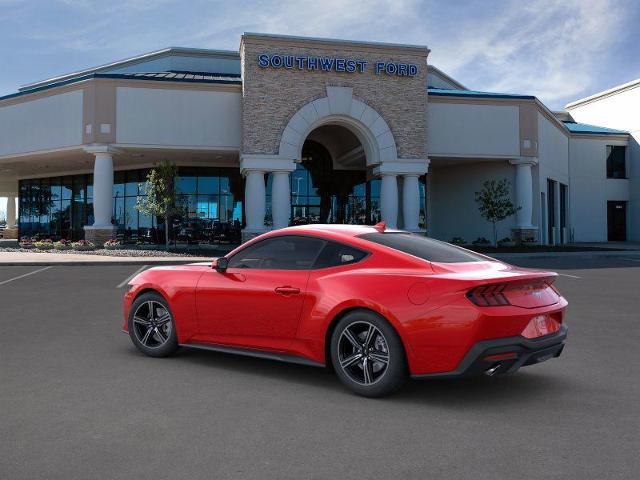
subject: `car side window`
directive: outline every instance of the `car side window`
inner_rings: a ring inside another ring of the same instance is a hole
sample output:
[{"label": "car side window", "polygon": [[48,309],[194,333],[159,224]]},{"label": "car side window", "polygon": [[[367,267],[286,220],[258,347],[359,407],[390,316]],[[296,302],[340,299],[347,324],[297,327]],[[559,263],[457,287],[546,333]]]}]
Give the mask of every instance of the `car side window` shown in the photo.
[{"label": "car side window", "polygon": [[367,256],[369,253],[350,246],[336,242],[328,241],[327,242],[313,267],[318,269],[350,264],[358,262]]},{"label": "car side window", "polygon": [[313,268],[320,253],[327,241],[317,238],[298,236],[287,236],[283,235],[262,240],[241,250],[230,258],[228,268],[264,269],[283,270],[305,270]]}]

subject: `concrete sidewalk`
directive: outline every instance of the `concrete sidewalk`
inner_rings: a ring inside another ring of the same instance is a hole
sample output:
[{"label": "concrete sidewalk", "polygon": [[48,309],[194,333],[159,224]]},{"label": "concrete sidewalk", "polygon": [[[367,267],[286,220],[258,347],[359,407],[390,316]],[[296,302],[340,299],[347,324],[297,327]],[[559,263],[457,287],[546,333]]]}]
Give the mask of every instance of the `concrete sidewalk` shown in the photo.
[{"label": "concrete sidewalk", "polygon": [[49,253],[21,252],[0,252],[0,266],[36,266],[59,265],[149,265],[176,264],[182,264],[198,262],[210,262],[213,257],[161,256],[144,257],[146,256],[126,257],[107,256],[91,254],[71,254]]}]

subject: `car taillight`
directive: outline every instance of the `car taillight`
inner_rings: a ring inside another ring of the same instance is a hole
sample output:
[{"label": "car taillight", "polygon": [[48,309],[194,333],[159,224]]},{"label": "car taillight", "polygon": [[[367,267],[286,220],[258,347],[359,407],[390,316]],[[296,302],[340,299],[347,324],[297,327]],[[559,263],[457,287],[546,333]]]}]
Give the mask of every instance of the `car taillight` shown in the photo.
[{"label": "car taillight", "polygon": [[511,305],[526,308],[533,308],[551,305],[558,301],[559,295],[555,289],[551,286],[556,277],[549,277],[540,279],[523,281],[518,281],[480,286],[473,289],[467,293],[467,297],[476,305],[485,307],[494,306],[502,306]]},{"label": "car taillight", "polygon": [[503,293],[507,286],[507,284],[495,284],[493,285],[489,285],[477,287],[467,293],[467,297],[475,304],[479,306],[500,306],[511,305]]}]

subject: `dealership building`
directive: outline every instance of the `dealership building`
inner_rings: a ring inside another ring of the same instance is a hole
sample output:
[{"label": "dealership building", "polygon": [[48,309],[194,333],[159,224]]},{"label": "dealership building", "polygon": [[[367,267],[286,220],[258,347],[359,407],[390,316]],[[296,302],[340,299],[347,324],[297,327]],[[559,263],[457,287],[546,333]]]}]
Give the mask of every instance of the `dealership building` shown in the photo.
[{"label": "dealership building", "polygon": [[136,208],[149,169],[165,159],[179,166],[175,183],[181,212],[171,223],[171,237],[178,243],[236,243],[268,230],[303,223],[385,224],[442,239],[492,237],[492,226],[480,216],[474,196],[486,180],[507,180],[517,213],[498,224],[498,236],[533,240],[543,244],[640,240],[640,80],[569,104],[564,112],[552,112],[533,95],[473,91],[429,63],[427,47],[246,33],[242,36],[239,51],[170,48],[23,86],[15,93],[0,98],[0,197],[8,197],[6,237],[33,236],[104,241],[110,238],[141,244],[162,241],[162,220],[142,214]]}]

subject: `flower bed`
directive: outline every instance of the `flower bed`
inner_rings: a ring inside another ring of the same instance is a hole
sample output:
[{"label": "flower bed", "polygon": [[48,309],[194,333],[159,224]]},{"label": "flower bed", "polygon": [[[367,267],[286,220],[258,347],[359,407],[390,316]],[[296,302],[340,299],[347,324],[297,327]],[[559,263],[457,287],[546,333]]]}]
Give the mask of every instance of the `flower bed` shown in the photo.
[{"label": "flower bed", "polygon": [[84,251],[92,251],[96,249],[96,245],[91,242],[86,240],[80,240],[76,242],[72,242],[71,245],[73,250]]},{"label": "flower bed", "polygon": [[71,250],[72,248],[72,242],[69,240],[65,240],[63,239],[61,240],[53,243],[53,245],[54,249],[59,251],[66,250]]},{"label": "flower bed", "polygon": [[32,243],[33,247],[42,250],[50,250],[54,248],[54,246],[53,242],[49,239],[45,240],[39,240],[35,241]]},{"label": "flower bed", "polygon": [[123,243],[122,242],[117,240],[112,239],[105,242],[104,247],[107,250],[115,250],[122,249],[123,245]]}]

